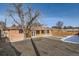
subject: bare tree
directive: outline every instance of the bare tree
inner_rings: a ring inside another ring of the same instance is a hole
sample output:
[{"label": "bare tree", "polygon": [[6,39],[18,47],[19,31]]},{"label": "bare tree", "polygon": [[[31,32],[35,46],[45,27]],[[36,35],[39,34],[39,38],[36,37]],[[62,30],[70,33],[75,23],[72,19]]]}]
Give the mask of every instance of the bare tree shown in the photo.
[{"label": "bare tree", "polygon": [[63,25],[63,22],[62,21],[58,21],[56,24],[56,26],[58,29],[62,29]]},{"label": "bare tree", "polygon": [[[26,38],[26,34],[28,34],[28,30],[30,29],[30,25],[39,17],[39,10],[33,11],[31,7],[30,8],[29,6],[27,11],[23,9],[23,4],[9,4],[14,8],[12,9],[9,8],[8,11],[9,17],[11,17],[14,21],[14,22],[20,26],[23,31],[24,35],[24,40]],[[27,30],[27,31],[26,32],[26,30]]]}]

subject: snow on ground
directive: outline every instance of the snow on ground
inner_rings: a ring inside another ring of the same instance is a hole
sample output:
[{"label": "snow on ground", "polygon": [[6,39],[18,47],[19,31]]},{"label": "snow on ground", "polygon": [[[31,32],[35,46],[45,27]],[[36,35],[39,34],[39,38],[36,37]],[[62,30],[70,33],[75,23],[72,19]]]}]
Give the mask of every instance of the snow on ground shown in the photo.
[{"label": "snow on ground", "polygon": [[61,39],[62,41],[72,43],[79,44],[79,36],[77,35],[71,35],[73,36],[68,36],[64,38]]}]

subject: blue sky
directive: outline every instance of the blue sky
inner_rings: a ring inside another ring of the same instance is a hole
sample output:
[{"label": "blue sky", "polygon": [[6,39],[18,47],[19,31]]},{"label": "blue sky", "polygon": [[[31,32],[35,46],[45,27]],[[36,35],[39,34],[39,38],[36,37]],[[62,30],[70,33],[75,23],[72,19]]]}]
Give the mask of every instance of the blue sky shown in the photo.
[{"label": "blue sky", "polygon": [[[75,26],[79,26],[79,4],[68,4],[64,3],[66,4],[62,3],[64,4],[59,3],[55,4],[57,3],[53,3],[49,4],[45,3],[46,4],[42,3],[44,4],[31,4],[33,9],[39,9],[41,13],[40,12],[40,16],[39,19],[40,23],[44,24],[50,27],[52,26],[56,26],[54,25],[59,21],[63,21],[64,23],[64,25],[70,26],[68,25]],[[0,4],[0,20],[3,21],[4,21],[4,20],[6,17],[5,12],[6,14],[6,10],[10,7],[9,6],[8,4]],[[7,26],[10,26],[14,23],[12,19],[8,18],[7,19]],[[26,10],[28,5],[29,4],[24,4],[24,9]]]}]

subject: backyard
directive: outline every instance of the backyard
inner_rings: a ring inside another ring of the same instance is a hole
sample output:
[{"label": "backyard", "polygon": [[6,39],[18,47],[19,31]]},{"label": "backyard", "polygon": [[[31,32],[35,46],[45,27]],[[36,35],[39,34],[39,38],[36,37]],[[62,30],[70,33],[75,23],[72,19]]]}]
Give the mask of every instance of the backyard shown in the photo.
[{"label": "backyard", "polygon": [[[52,38],[34,38],[34,39],[32,39],[33,40],[33,43],[31,42],[31,40],[24,40],[24,41],[20,41],[20,42],[14,42],[12,44],[18,51],[21,52],[21,55],[26,56],[29,55],[29,56],[33,56],[34,55],[34,56],[36,55],[39,54],[39,56],[77,56],[78,55],[79,56],[79,45],[78,44],[66,43],[66,42],[62,42],[62,41],[60,41],[60,39],[53,37]],[[34,48],[33,43],[35,44],[35,48]],[[37,51],[35,51],[37,49]],[[37,48],[35,49],[35,48]]]}]

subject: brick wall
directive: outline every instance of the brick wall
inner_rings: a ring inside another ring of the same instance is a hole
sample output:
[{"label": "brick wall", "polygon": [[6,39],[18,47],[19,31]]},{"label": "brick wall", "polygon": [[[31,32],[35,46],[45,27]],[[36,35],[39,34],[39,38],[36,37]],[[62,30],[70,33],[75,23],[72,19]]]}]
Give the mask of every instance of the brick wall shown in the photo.
[{"label": "brick wall", "polygon": [[[19,33],[19,30],[17,29],[15,30],[7,30],[5,31],[6,35],[10,40],[12,42],[19,41],[24,39],[24,34],[23,33]],[[47,35],[48,36],[52,35],[50,30],[48,34],[42,33],[41,34],[41,29],[39,34],[36,34],[35,38],[36,37],[43,37]],[[32,32],[31,35],[32,37]]]},{"label": "brick wall", "polygon": [[24,36],[23,33],[19,33],[19,30],[6,30],[5,32],[7,37],[9,38],[11,42],[13,42],[23,40]]}]

